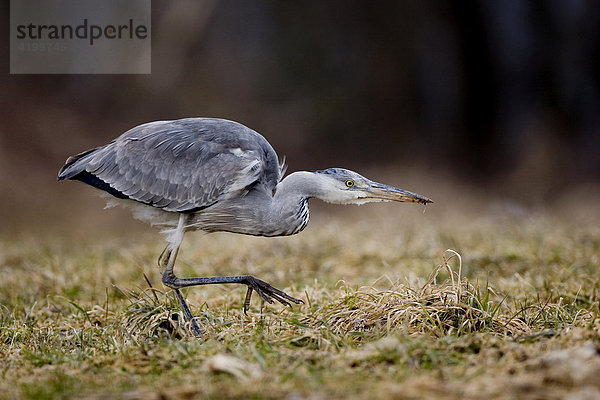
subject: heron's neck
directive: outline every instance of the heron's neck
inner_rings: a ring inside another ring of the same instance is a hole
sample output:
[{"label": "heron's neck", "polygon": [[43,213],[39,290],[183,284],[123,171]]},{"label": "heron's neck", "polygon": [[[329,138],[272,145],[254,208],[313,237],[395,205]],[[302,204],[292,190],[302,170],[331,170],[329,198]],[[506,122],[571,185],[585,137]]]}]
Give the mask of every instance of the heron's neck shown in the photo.
[{"label": "heron's neck", "polygon": [[325,193],[321,178],[313,173],[303,171],[290,174],[277,185],[275,195],[271,198],[265,190],[251,191],[245,196],[221,202],[194,215],[194,224],[201,229],[211,232],[216,231],[226,231],[251,235],[268,236],[280,236],[291,235],[299,232],[305,228],[309,219],[309,211],[308,198],[315,197],[324,199]]},{"label": "heron's neck", "polygon": [[301,171],[290,174],[277,185],[275,194],[266,213],[260,217],[262,229],[260,234],[267,236],[292,235],[299,232],[305,228],[308,222],[310,214],[309,210],[308,199],[313,197],[320,198],[327,201],[322,180],[318,175],[310,172]]}]

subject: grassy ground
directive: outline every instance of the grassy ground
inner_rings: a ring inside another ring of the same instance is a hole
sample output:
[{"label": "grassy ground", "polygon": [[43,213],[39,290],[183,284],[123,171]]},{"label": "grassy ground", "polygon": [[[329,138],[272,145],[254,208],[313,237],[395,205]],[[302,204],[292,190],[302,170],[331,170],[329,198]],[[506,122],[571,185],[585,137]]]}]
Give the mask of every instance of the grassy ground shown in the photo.
[{"label": "grassy ground", "polygon": [[533,211],[510,205],[463,204],[450,211],[441,198],[424,213],[415,205],[380,205],[348,208],[335,216],[326,215],[332,208],[317,210],[307,230],[296,237],[268,239],[222,234],[188,234],[175,271],[181,276],[202,276],[252,273],[306,302],[300,306],[262,305],[256,296],[247,317],[241,312],[245,288],[220,285],[184,291],[205,332],[201,338],[190,337],[172,294],[162,286],[156,260],[163,246],[158,234],[144,233],[113,239],[88,231],[48,237],[24,233],[0,238],[0,397],[41,399],[58,398],[192,399],[197,398],[443,398],[450,399],[501,398],[598,398],[600,394],[600,327],[599,310],[600,258],[600,213],[594,203],[577,208],[559,207]]}]

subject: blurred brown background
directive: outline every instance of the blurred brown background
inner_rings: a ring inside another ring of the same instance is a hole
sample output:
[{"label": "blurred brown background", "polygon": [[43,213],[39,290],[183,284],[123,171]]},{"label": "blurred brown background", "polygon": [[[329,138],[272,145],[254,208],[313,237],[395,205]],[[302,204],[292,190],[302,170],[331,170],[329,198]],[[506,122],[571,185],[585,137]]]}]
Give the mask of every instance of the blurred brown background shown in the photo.
[{"label": "blurred brown background", "polygon": [[[239,121],[263,134],[289,163],[289,171],[344,166],[374,178],[431,196],[442,207],[444,202],[436,197],[439,187],[460,182],[478,192],[496,194],[527,204],[547,204],[572,192],[590,193],[600,177],[600,2],[583,0],[525,1],[518,0],[474,1],[240,1],[152,0],[152,75],[9,75],[8,70],[8,29],[4,29],[0,106],[0,231],[10,231],[26,225],[33,230],[76,215],[83,220],[94,210],[101,214],[102,200],[92,200],[94,191],[79,183],[56,183],[56,173],[68,155],[105,143],[133,126],[150,121],[195,116],[222,117]],[[9,25],[9,1],[0,4],[1,23]],[[373,176],[369,171],[385,171]]]}]

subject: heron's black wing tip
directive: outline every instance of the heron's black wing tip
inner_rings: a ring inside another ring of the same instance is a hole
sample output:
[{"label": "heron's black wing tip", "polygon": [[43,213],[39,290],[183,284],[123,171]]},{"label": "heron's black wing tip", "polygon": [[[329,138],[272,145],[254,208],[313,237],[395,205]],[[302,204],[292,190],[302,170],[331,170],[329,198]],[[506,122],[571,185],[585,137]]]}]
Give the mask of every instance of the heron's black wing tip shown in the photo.
[{"label": "heron's black wing tip", "polygon": [[92,174],[85,171],[68,179],[77,180],[104,191],[117,198],[122,199],[130,199],[130,197],[118,190],[114,188],[109,184],[103,180]]}]

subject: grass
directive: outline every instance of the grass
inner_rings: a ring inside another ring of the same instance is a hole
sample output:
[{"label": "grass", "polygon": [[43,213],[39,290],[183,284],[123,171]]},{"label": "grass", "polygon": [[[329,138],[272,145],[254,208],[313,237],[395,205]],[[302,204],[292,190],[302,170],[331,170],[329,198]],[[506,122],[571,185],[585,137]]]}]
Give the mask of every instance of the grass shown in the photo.
[{"label": "grass", "polygon": [[223,234],[188,234],[175,270],[182,276],[251,273],[305,300],[305,304],[291,308],[261,303],[256,295],[247,316],[241,311],[245,289],[237,286],[194,287],[184,292],[205,333],[199,338],[191,337],[172,293],[162,286],[156,260],[163,244],[158,236],[147,232],[116,239],[91,232],[49,236],[27,233],[0,238],[0,397],[34,399],[93,398],[155,399],[234,398],[457,398],[592,398],[600,395],[600,308],[600,229],[598,209],[593,205],[576,209],[559,207],[516,215],[491,208],[466,207],[449,215],[431,206],[424,215],[409,206],[393,205],[353,208],[331,217],[317,210],[308,229],[296,237],[267,239]]}]

